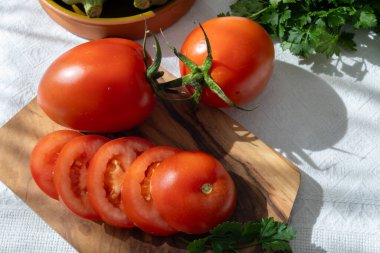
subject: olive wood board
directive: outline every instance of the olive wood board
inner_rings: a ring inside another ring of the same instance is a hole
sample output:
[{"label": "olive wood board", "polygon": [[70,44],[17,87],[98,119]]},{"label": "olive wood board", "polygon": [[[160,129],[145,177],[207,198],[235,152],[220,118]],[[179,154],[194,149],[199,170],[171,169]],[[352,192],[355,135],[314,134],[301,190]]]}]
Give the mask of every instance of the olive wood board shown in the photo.
[{"label": "olive wood board", "polygon": [[[109,135],[109,137],[117,137],[127,135],[142,136],[157,145],[170,145],[186,150],[202,150],[216,157],[230,173],[237,187],[237,205],[231,220],[244,221],[255,220],[270,216],[280,221],[288,221],[297,193],[300,183],[300,174],[298,170],[293,164],[240,125],[219,109],[202,106],[195,112],[187,105],[177,103],[173,104],[158,102],[154,112],[141,126],[125,132]],[[130,230],[115,227],[102,223],[79,218],[67,211],[59,202],[48,197],[39,189],[32,179],[29,167],[29,157],[33,148],[40,138],[53,131],[64,128],[49,119],[37,105],[36,99],[34,99],[0,129],[0,179],[23,201],[41,217],[50,226],[72,245],[79,252],[101,253],[116,252],[186,252],[186,245],[182,239],[191,239],[195,237],[182,234],[164,237],[153,236],[143,232],[136,228]],[[246,252],[262,252],[258,247],[244,250]],[[173,78],[170,74],[166,73],[164,79],[169,80]]]}]

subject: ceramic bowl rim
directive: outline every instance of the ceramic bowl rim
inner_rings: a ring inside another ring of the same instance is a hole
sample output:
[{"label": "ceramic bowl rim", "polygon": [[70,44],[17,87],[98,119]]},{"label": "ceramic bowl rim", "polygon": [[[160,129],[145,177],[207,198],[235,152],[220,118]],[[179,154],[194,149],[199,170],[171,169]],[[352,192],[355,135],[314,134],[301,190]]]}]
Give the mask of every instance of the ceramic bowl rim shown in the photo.
[{"label": "ceramic bowl rim", "polygon": [[73,12],[61,6],[52,0],[38,0],[41,2],[45,2],[47,7],[59,13],[59,14],[68,18],[76,20],[78,22],[87,24],[98,25],[116,25],[120,24],[133,23],[143,21],[156,16],[159,11],[167,8],[174,4],[177,1],[173,1],[166,5],[161,8],[159,7],[153,11],[153,10],[148,11],[138,14],[130,16],[113,18],[90,18],[86,16]]}]

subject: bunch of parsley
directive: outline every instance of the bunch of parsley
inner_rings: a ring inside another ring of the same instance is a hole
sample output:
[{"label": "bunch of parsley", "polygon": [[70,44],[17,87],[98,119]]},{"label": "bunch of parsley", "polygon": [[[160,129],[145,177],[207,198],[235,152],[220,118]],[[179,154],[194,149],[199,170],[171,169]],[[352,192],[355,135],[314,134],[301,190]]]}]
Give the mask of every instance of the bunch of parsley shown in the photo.
[{"label": "bunch of parsley", "polygon": [[342,48],[351,51],[356,51],[356,45],[353,39],[355,29],[374,29],[379,30],[380,12],[380,0],[238,0],[230,6],[230,12],[218,15],[223,16],[227,15],[248,17],[259,23],[274,37],[279,39],[284,50],[290,50],[293,54],[307,58],[310,54],[320,53],[324,54],[328,58],[334,55],[339,55]]},{"label": "bunch of parsley", "polygon": [[289,243],[295,236],[295,231],[285,223],[276,221],[271,217],[264,218],[260,221],[243,223],[228,221],[221,224],[212,229],[205,237],[197,239],[188,244],[187,249],[189,253],[201,253],[208,249],[212,249],[212,251],[216,253],[229,252],[239,252],[239,249],[255,246],[261,247],[262,249],[272,251],[291,251]]}]

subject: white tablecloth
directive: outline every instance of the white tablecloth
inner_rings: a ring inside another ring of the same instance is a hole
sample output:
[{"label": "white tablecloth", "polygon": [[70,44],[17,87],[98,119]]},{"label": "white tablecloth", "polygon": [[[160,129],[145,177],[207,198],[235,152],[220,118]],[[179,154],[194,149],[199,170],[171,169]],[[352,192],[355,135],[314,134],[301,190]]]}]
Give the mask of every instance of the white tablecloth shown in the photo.
[{"label": "white tablecloth", "polygon": [[[298,166],[302,174],[302,182],[290,222],[297,232],[297,238],[292,242],[293,252],[354,252],[380,252],[380,82],[380,38],[371,32],[360,32],[356,37],[358,48],[357,53],[345,53],[339,58],[327,60],[321,55],[306,61],[282,51],[276,42],[276,63],[274,73],[267,89],[253,104],[260,104],[259,108],[250,113],[227,109],[227,113]],[[69,48],[86,41],[64,30],[46,15],[36,0],[14,0],[0,2],[0,125],[4,124],[35,96],[40,77],[51,62]],[[0,182],[0,252],[76,252],[73,248],[56,233],[40,218],[17,198],[5,185]],[[180,46],[187,33],[195,27],[194,21],[204,21],[227,9],[231,1],[204,1],[198,0],[189,13],[165,32],[167,38],[176,48]],[[164,52],[163,66],[178,76],[177,61],[166,48]]]}]

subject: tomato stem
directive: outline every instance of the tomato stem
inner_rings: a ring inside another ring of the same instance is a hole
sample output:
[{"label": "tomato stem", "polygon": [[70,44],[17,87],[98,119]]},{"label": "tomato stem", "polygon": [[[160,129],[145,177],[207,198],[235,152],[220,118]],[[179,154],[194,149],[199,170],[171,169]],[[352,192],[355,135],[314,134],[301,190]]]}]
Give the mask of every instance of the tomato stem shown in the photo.
[{"label": "tomato stem", "polygon": [[[153,35],[154,41],[154,45],[156,52],[155,58],[152,64],[150,64],[150,60],[147,53],[146,48],[146,42],[147,34],[150,33],[146,28],[145,36],[144,34],[143,48],[145,63],[147,67],[146,77],[155,95],[164,100],[176,101],[191,100],[192,96],[187,92],[183,89],[184,90],[178,90],[176,89],[183,86],[183,80],[180,78],[167,83],[171,83],[167,86],[158,82],[158,81],[164,74],[164,72],[159,70],[162,58],[161,47],[157,38],[154,33]],[[174,94],[180,95],[180,97],[169,97],[168,94]]]},{"label": "tomato stem", "polygon": [[207,195],[211,193],[213,190],[213,185],[209,183],[206,183],[202,185],[201,189],[203,193]]},{"label": "tomato stem", "polygon": [[[179,78],[166,82],[159,83],[158,79],[162,77],[162,74],[157,74],[158,72],[162,57],[161,48],[157,38],[153,33],[153,35],[156,51],[155,59],[152,64],[149,65],[146,50],[146,34],[145,34],[143,43],[145,60],[147,67],[147,78],[155,94],[159,97],[164,100],[178,101],[189,100],[193,101],[196,108],[201,100],[202,95],[205,88],[208,88],[227,104],[240,110],[251,111],[252,109],[243,108],[237,105],[225,95],[222,89],[213,79],[210,74],[213,61],[211,46],[207,35],[201,24],[199,24],[205,37],[207,48],[207,56],[201,66],[199,66],[190,59],[175,48],[166,41],[167,45],[172,51],[190,70],[190,74],[188,74]],[[191,96],[188,92],[184,92],[186,86],[192,88],[193,93]],[[167,96],[170,94],[177,94],[181,96],[175,98]],[[164,38],[165,38],[162,32],[161,33]]]}]

